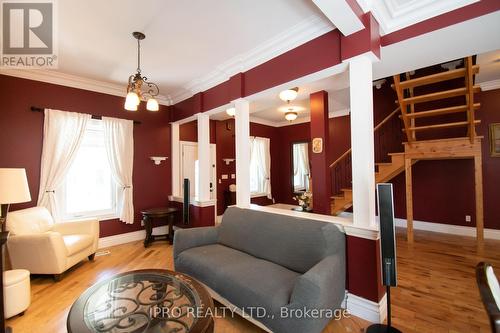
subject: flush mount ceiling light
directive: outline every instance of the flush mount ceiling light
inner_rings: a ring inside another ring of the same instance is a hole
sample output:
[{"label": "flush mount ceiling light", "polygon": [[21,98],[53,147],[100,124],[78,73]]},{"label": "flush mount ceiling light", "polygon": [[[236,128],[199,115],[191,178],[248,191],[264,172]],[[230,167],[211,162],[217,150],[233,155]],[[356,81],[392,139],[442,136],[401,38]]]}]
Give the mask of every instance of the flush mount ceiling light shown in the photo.
[{"label": "flush mount ceiling light", "polygon": [[236,112],[236,109],[233,107],[229,108],[226,111],[226,112],[229,116],[234,117]]},{"label": "flush mount ceiling light", "polygon": [[289,110],[285,112],[285,119],[291,122],[291,121],[295,120],[298,116],[298,113],[291,108]]},{"label": "flush mount ceiling light", "polygon": [[298,87],[293,88],[289,89],[279,92],[279,98],[284,101],[287,102],[288,106],[287,110],[285,112],[285,119],[291,122],[291,121],[295,120],[298,116],[298,114],[294,108],[290,106],[290,102],[296,99],[296,98],[298,94]]},{"label": "flush mount ceiling light", "polygon": [[296,87],[294,88],[288,89],[280,92],[279,94],[279,98],[284,101],[288,103],[291,101],[295,100],[298,94],[298,90],[300,90]]},{"label": "flush mount ceiling light", "polygon": [[155,83],[149,82],[147,77],[141,75],[140,60],[140,41],[146,38],[142,32],[132,32],[133,37],[137,39],[137,70],[136,74],[132,74],[128,79],[127,94],[125,102],[125,109],[129,111],[137,111],[138,106],[142,100],[147,100],[146,108],[150,111],[159,111],[159,106],[158,102],[155,98],[159,93],[159,88]]}]

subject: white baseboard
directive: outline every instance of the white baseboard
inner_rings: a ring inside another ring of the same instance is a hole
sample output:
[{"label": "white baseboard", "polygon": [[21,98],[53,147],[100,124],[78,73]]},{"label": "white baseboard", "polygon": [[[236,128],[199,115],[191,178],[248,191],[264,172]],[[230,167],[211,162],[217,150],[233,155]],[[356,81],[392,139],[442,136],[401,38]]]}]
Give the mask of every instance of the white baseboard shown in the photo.
[{"label": "white baseboard", "polygon": [[[113,246],[145,239],[145,234],[146,236],[145,230],[139,230],[137,231],[121,234],[100,238],[98,244],[99,249]],[[167,226],[161,226],[153,228],[153,234],[163,234],[168,232]]]},{"label": "white baseboard", "polygon": [[355,295],[348,292],[342,304],[342,307],[347,309],[351,315],[358,317],[371,322],[378,323],[382,323],[386,319],[387,313],[386,303],[387,301],[387,294],[384,294],[383,298],[377,303]]},{"label": "white baseboard", "polygon": [[[476,235],[476,228],[472,227],[453,225],[437,223],[414,220],[413,222],[413,226],[415,230],[422,230],[457,235],[475,237]],[[484,237],[487,239],[493,239],[500,240],[500,230],[492,229],[484,229]],[[395,218],[395,226],[407,228],[407,219]]]}]

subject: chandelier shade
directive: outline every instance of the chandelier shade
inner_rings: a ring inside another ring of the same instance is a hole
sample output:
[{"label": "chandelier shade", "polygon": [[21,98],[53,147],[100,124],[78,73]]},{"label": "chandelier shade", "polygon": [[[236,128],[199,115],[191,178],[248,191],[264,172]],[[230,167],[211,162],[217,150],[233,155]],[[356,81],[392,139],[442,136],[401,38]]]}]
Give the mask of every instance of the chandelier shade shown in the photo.
[{"label": "chandelier shade", "polygon": [[146,109],[150,111],[159,111],[159,106],[158,102],[155,98],[159,93],[159,88],[155,83],[149,82],[147,77],[141,74],[140,62],[141,56],[140,41],[146,38],[142,32],[132,32],[133,37],[137,39],[137,73],[130,75],[128,80],[127,91],[124,108],[129,111],[137,111],[139,105],[142,100],[147,101]]}]

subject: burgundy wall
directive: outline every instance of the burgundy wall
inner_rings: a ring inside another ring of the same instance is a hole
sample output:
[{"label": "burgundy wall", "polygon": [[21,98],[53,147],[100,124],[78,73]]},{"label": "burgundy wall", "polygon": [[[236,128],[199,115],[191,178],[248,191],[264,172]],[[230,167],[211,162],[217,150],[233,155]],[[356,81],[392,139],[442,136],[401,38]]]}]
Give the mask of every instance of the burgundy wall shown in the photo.
[{"label": "burgundy wall", "polygon": [[[293,143],[306,141],[310,142],[310,123],[302,123],[293,125],[276,128],[278,134],[278,138],[280,150],[279,161],[280,159],[279,172],[273,174],[273,177],[278,177],[279,187],[277,190],[275,197],[277,203],[284,203],[296,205],[296,201],[292,200],[293,195],[292,190],[291,174],[292,170],[291,149]],[[276,158],[273,155],[272,159]]]},{"label": "burgundy wall", "polygon": [[124,98],[100,93],[29,80],[0,75],[0,94],[3,105],[0,114],[0,167],[19,167],[26,168],[32,201],[29,203],[12,206],[13,210],[36,206],[38,194],[43,128],[43,113],[31,112],[29,107],[33,106],[137,120],[142,123],[134,126],[134,171],[133,175],[135,218],[135,223],[131,225],[115,220],[101,221],[100,226],[100,236],[102,237],[140,230],[140,211],[143,209],[166,205],[171,191],[171,174],[170,159],[157,166],[148,158],[152,156],[170,156],[170,131],[167,108],[160,105],[160,112],[148,112],[142,102],[138,112],[128,112],[123,109]]},{"label": "burgundy wall", "polygon": [[319,91],[310,95],[310,108],[311,120],[310,124],[311,132],[311,138],[317,138],[322,139],[322,151],[319,153],[313,153],[309,155],[311,167],[312,183],[312,190],[314,194],[313,203],[313,207],[314,211],[321,214],[330,215],[331,207],[330,200],[331,194],[331,184],[328,155],[328,151],[327,147],[330,147],[329,138],[329,121],[328,94],[324,91]]},{"label": "burgundy wall", "polygon": [[[473,160],[431,160],[420,161],[413,166],[413,189],[414,219],[422,221],[465,226],[475,226],[474,169]],[[482,121],[477,128],[477,134],[484,137],[482,146],[483,154],[484,219],[486,228],[500,229],[500,208],[498,204],[498,189],[500,185],[500,158],[494,158],[489,156],[489,139],[488,127],[490,123],[500,122],[500,115],[497,111],[500,103],[500,90],[492,90],[476,94],[476,100],[481,103],[481,107],[476,113],[476,118]],[[401,131],[401,121],[395,116],[389,123],[381,128],[375,135],[375,152],[376,162],[389,162],[387,152],[398,152],[403,151],[402,142],[406,140]],[[374,88],[374,121],[376,125],[395,109],[394,101],[396,97],[394,92],[390,87],[390,82],[386,82],[380,90]],[[406,219],[406,196],[405,177],[402,173],[390,181],[394,186],[395,217]],[[419,138],[454,137],[466,135],[464,129],[454,129],[445,131],[435,131],[418,136]],[[346,139],[350,136],[348,115],[343,122],[337,121],[338,126],[337,130],[342,132]],[[421,108],[426,109],[448,106],[453,104],[457,105],[461,101],[455,99],[438,104],[427,104]],[[350,144],[348,140],[344,146],[332,155],[331,162],[349,148]],[[457,83],[452,81],[445,85],[434,85],[433,89],[452,89]],[[417,76],[431,73],[426,69],[417,71]],[[465,222],[465,215],[471,215],[472,223]],[[335,139],[333,139],[331,150],[335,148]],[[426,121],[440,121],[435,118]],[[333,176],[333,185],[335,189],[335,177]],[[426,122],[422,122],[417,125],[422,125]],[[426,92],[420,90],[419,94]]]}]

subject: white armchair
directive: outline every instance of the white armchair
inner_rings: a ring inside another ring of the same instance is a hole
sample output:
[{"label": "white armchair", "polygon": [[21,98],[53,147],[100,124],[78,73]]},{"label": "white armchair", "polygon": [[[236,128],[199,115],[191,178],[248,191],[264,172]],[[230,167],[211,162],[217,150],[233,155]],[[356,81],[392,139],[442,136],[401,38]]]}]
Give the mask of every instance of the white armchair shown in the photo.
[{"label": "white armchair", "polygon": [[34,207],[26,209],[10,212],[7,219],[7,229],[11,232],[7,244],[12,269],[27,269],[33,274],[53,274],[56,280],[59,280],[62,273],[74,265],[86,258],[93,260],[98,245],[99,233],[99,221],[95,219],[82,220],[59,223],[54,223],[53,218],[45,207]]}]

